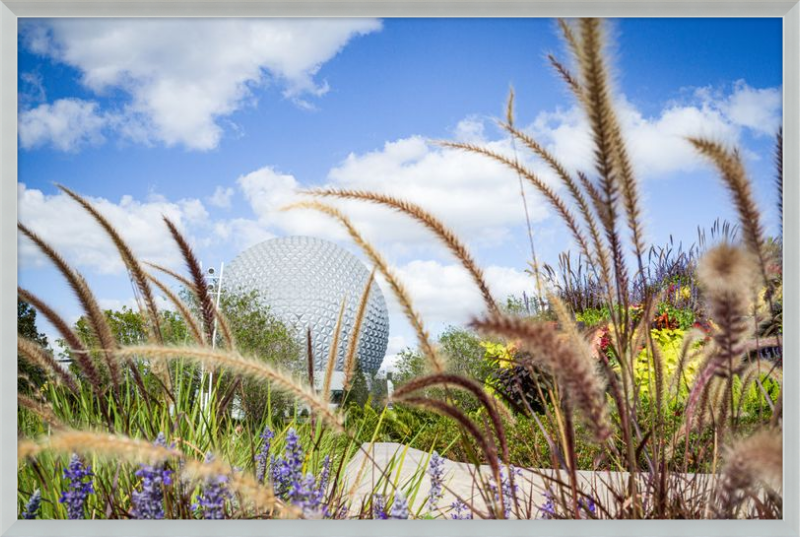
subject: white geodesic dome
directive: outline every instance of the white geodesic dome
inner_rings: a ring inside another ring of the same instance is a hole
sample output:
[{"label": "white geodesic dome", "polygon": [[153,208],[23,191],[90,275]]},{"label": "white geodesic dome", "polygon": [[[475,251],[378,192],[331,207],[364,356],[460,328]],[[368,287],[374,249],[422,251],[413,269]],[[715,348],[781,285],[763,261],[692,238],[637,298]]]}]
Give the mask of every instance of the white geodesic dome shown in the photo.
[{"label": "white geodesic dome", "polygon": [[[314,358],[318,369],[325,369],[342,301],[345,305],[335,369],[342,370],[347,347],[351,338],[359,303],[370,273],[366,266],[357,258],[346,250],[331,242],[307,236],[291,236],[264,241],[243,251],[225,269],[223,285],[227,292],[244,293],[256,292],[263,304],[269,307],[271,313],[295,330],[305,349],[306,330],[310,327]],[[383,361],[388,344],[389,320],[385,301],[377,282],[373,282],[362,326],[357,352],[360,366],[365,373],[377,371]]]}]

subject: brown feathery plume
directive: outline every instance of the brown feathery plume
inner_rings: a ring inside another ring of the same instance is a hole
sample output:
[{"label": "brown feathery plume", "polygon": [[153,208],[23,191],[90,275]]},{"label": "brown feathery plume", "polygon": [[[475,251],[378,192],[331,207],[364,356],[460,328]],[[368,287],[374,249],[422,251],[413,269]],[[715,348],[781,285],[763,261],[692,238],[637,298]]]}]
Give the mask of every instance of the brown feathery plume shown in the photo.
[{"label": "brown feathery plume", "polygon": [[308,209],[319,211],[336,219],[346,229],[353,240],[364,252],[384,277],[398,300],[405,314],[415,331],[423,354],[430,360],[436,372],[442,372],[444,368],[425,328],[421,317],[414,309],[409,295],[384,258],[371,244],[364,239],[345,214],[334,207],[318,202],[299,202],[283,208],[281,210]]},{"label": "brown feathery plume", "polygon": [[355,359],[360,337],[361,328],[366,311],[370,294],[374,279],[376,269],[373,268],[362,293],[348,345],[343,366],[344,372],[344,389],[348,390],[351,384],[355,363]]},{"label": "brown feathery plume", "polygon": [[57,363],[52,355],[39,344],[19,334],[17,338],[18,348],[18,353],[26,357],[33,366],[39,367],[52,375],[76,395],[79,395],[80,391],[75,377],[68,371]]},{"label": "brown feathery plume", "polygon": [[189,279],[170,269],[161,265],[145,261],[142,263],[163,273],[168,275],[177,280],[185,287],[191,292],[196,295],[197,293],[197,289],[194,284]]},{"label": "brown feathery plume", "polygon": [[558,17],[557,22],[561,31],[565,41],[568,46],[569,50],[573,55],[578,62],[583,54],[583,47],[571,24],[566,20]]},{"label": "brown feathery plume", "polygon": [[565,222],[579,246],[582,253],[589,259],[593,259],[586,240],[574,216],[561,198],[543,181],[532,171],[516,161],[492,150],[473,144],[460,142],[438,141],[436,143],[441,146],[465,151],[483,155],[503,164],[525,177],[545,198]]},{"label": "brown feathery plume", "polygon": [[77,365],[83,374],[89,381],[95,391],[98,395],[102,393],[101,379],[100,375],[91,358],[88,351],[75,333],[68,325],[64,319],[59,315],[42,300],[32,293],[22,288],[18,287],[18,296],[24,301],[28,303],[41,313],[56,329],[67,344]]},{"label": "brown feathery plume", "polygon": [[578,208],[589,230],[594,248],[594,256],[588,257],[592,261],[597,261],[606,284],[610,281],[610,270],[608,254],[601,238],[595,217],[586,199],[578,185],[563,165],[545,148],[530,136],[516,128],[510,123],[500,123],[502,127],[548,164],[560,179],[570,193]]},{"label": "brown feathery plume", "polygon": [[726,462],[721,483],[721,493],[723,500],[723,512],[730,513],[736,503],[736,492],[753,488],[759,484],[764,484],[776,490],[780,490],[782,486],[783,463],[782,434],[780,430],[762,430],[749,437],[739,441],[727,450]]},{"label": "brown feathery plume", "polygon": [[486,410],[496,432],[501,448],[503,459],[508,462],[508,447],[503,424],[497,409],[498,405],[488,396],[481,385],[468,378],[453,374],[436,374],[414,378],[393,391],[393,397],[402,398],[409,394],[434,386],[439,385],[446,387],[457,387],[472,393],[481,403]]},{"label": "brown feathery plume", "polygon": [[515,92],[513,86],[509,86],[509,94],[507,99],[506,112],[506,122],[510,125],[514,124],[515,117],[514,104],[515,96]]},{"label": "brown feathery plume", "polygon": [[760,214],[753,195],[752,189],[738,151],[730,151],[721,144],[710,140],[699,138],[689,138],[688,141],[703,155],[710,159],[717,167],[728,189],[731,194],[739,216],[743,237],[747,246],[757,258],[764,283],[769,287],[770,283],[767,273],[764,246],[764,233],[760,218]]},{"label": "brown feathery plume", "polygon": [[201,346],[205,344],[204,334],[202,330],[186,304],[162,282],[151,274],[147,274],[149,279],[166,297],[176,308],[181,315],[188,326],[193,337],[197,343]]},{"label": "brown feathery plume", "polygon": [[[25,440],[18,443],[18,458],[34,457],[44,450],[70,454],[96,455],[112,458],[116,460],[123,459],[133,462],[144,462],[153,464],[175,458],[182,461],[182,476],[188,480],[208,478],[221,475],[228,477],[230,488],[262,509],[286,508],[281,502],[276,500],[271,489],[256,482],[254,478],[241,472],[237,472],[230,466],[217,461],[203,462],[185,458],[179,451],[156,445],[152,443],[124,436],[66,429],[54,432],[51,436],[41,438],[36,441]],[[297,512],[290,509],[291,514]]]},{"label": "brown feathery plume", "polygon": [[65,426],[62,421],[58,419],[53,410],[50,406],[35,400],[21,393],[17,393],[17,399],[20,406],[29,410],[51,426],[55,428],[61,428]]},{"label": "brown feathery plume", "polygon": [[603,222],[611,251],[617,282],[618,301],[622,304],[628,284],[628,279],[620,238],[616,228],[617,214],[616,204],[619,192],[619,177],[616,169],[617,161],[615,153],[613,137],[615,117],[609,92],[607,75],[602,50],[603,46],[600,20],[588,18],[580,20],[581,32],[581,52],[577,57],[580,68],[585,97],[583,105],[588,117],[595,147],[595,166],[598,173],[605,206]]},{"label": "brown feathery plume", "polygon": [[70,429],[55,432],[49,436],[40,438],[35,441],[25,440],[18,443],[18,458],[34,456],[43,451],[53,451],[61,453],[77,453],[83,455],[96,455],[111,458],[115,460],[125,459],[130,461],[156,463],[175,457],[180,458],[181,454],[175,450],[153,444],[153,443],[124,436],[118,435]]},{"label": "brown feathery plume", "polygon": [[124,357],[145,356],[152,361],[167,361],[187,359],[200,363],[210,368],[221,367],[253,379],[274,383],[299,400],[304,402],[339,431],[343,431],[341,420],[328,408],[328,404],[310,390],[288,375],[266,364],[262,361],[247,358],[233,351],[228,352],[199,347],[132,346],[120,348],[118,355]]},{"label": "brown feathery plume", "polygon": [[99,341],[105,358],[105,362],[114,388],[118,390],[120,383],[120,373],[119,368],[112,355],[114,349],[117,345],[107,321],[93,293],[85,280],[78,272],[68,265],[64,259],[47,243],[35,233],[19,222],[18,229],[26,236],[35,243],[40,250],[53,262],[67,281],[80,302],[87,316],[88,321]]},{"label": "brown feathery plume", "polygon": [[437,235],[453,254],[462,264],[478,287],[486,304],[490,311],[497,311],[497,307],[484,279],[483,272],[478,266],[468,249],[452,231],[441,221],[420,206],[405,200],[385,194],[356,190],[334,189],[319,189],[305,192],[314,196],[331,197],[343,199],[355,199],[386,206],[411,217]]},{"label": "brown feathery plume", "polygon": [[750,326],[748,319],[754,279],[757,269],[753,254],[747,250],[723,242],[707,252],[700,261],[697,268],[697,278],[705,293],[709,315],[718,327],[713,334],[715,346],[705,366],[696,379],[687,403],[686,417],[690,420],[698,396],[704,385],[715,375],[724,370],[731,383],[734,370],[738,368],[744,354],[746,341]]},{"label": "brown feathery plume", "polygon": [[[396,399],[400,402],[427,409],[454,420],[466,430],[474,439],[477,443],[481,451],[486,455],[487,461],[492,470],[494,477],[496,483],[501,483],[501,478],[500,467],[497,455],[497,450],[493,443],[488,441],[486,437],[464,412],[454,406],[438,400],[420,397],[413,397],[407,396],[401,399]],[[504,511],[504,504],[506,500],[501,490],[498,490],[501,507],[498,518],[501,518]]]},{"label": "brown feathery plume", "polygon": [[315,380],[314,376],[315,366],[313,354],[313,350],[311,333],[311,329],[309,326],[306,330],[307,364],[307,371],[309,382],[310,389],[315,393]]},{"label": "brown feathery plume", "polygon": [[112,240],[128,270],[134,283],[144,299],[151,323],[151,334],[157,343],[163,342],[160,327],[158,310],[145,272],[130,248],[117,231],[105,217],[90,203],[84,198],[65,186],[58,184],[56,186],[80,205],[100,224]]},{"label": "brown feathery plume", "polygon": [[480,332],[496,334],[511,339],[518,339],[529,352],[531,359],[546,367],[569,395],[569,400],[582,414],[588,427],[598,442],[606,441],[610,434],[607,405],[605,399],[605,387],[594,362],[576,349],[572,341],[559,336],[554,327],[543,323],[533,323],[523,319],[503,315],[490,318],[472,320],[470,325]]},{"label": "brown feathery plume", "polygon": [[[212,301],[214,313],[218,326],[223,338],[230,349],[235,349],[235,342],[227,320],[225,316],[219,309],[214,306]],[[163,266],[147,262],[143,263],[176,279],[185,287],[196,296],[198,292],[196,286],[188,279],[182,276],[176,272]]]},{"label": "brown feathery plume", "polygon": [[164,215],[163,220],[167,226],[183,257],[192,279],[193,283],[193,287],[199,303],[205,336],[205,340],[210,343],[212,342],[215,309],[205,276],[202,271],[200,264],[188,242],[173,223]]},{"label": "brown feathery plume", "polygon": [[331,393],[331,386],[333,374],[335,367],[339,349],[339,345],[346,302],[343,298],[340,309],[334,329],[334,333],[329,352],[325,376],[323,380],[322,400],[326,401],[330,401]]},{"label": "brown feathery plume", "polygon": [[606,208],[601,194],[597,188],[584,172],[578,170],[576,174],[587,195],[591,201],[601,223],[605,223],[607,216],[605,213]]},{"label": "brown feathery plume", "polygon": [[581,101],[584,97],[582,94],[582,89],[578,81],[566,66],[565,66],[552,54],[548,54],[548,59],[551,65],[568,86],[575,96]]}]

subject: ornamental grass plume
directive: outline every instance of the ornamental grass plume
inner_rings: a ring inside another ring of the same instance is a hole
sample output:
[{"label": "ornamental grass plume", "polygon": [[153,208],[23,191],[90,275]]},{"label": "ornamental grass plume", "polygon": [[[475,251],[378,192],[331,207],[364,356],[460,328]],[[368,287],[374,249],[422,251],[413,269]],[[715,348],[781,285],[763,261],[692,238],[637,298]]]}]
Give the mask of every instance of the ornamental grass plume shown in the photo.
[{"label": "ornamental grass plume", "polygon": [[733,371],[738,369],[745,350],[745,345],[752,324],[748,317],[751,312],[751,304],[754,286],[758,273],[756,261],[752,253],[741,247],[723,243],[708,251],[700,261],[697,270],[697,277],[705,295],[709,317],[713,319],[717,327],[712,335],[714,346],[704,368],[698,376],[691,391],[687,405],[687,419],[691,419],[700,395],[713,377],[723,372],[732,383]]},{"label": "ornamental grass plume", "polygon": [[89,495],[95,492],[93,485],[93,479],[94,475],[91,470],[91,466],[85,466],[77,454],[73,453],[70,460],[68,467],[63,470],[63,478],[67,480],[66,490],[62,491],[61,497],[59,501],[66,506],[69,519],[83,519],[85,516],[85,504]]},{"label": "ornamental grass plume", "polygon": [[[141,479],[142,490],[134,490],[131,495],[133,504],[132,514],[137,519],[161,519],[165,518],[164,505],[164,494],[163,487],[171,485],[173,471],[166,468],[164,463],[151,465],[147,464],[140,464],[140,468],[136,471],[135,476]],[[153,445],[166,448],[166,440],[164,434],[160,431]]]},{"label": "ornamental grass plume", "polygon": [[20,518],[23,519],[31,520],[36,518],[38,514],[39,509],[41,505],[41,491],[38,489],[36,489],[31,496],[25,506]]}]

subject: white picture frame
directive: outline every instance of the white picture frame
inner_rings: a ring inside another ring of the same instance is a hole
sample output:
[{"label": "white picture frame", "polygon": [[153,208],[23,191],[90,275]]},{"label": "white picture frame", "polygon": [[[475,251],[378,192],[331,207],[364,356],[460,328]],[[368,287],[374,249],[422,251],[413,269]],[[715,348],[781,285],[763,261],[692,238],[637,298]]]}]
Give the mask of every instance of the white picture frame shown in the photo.
[{"label": "white picture frame", "polygon": [[[0,536],[163,536],[270,535],[295,536],[334,535],[366,536],[384,535],[447,536],[516,535],[669,536],[673,535],[740,536],[800,536],[800,359],[800,200],[800,7],[800,1],[762,1],[730,0],[695,2],[667,1],[560,1],[420,0],[278,1],[260,0],[227,2],[195,0],[129,2],[92,0],[73,1],[0,1],[1,80],[0,85],[0,331],[2,430],[0,449]],[[785,359],[784,366],[784,521],[476,521],[454,523],[447,521],[271,521],[21,521],[17,520],[17,490],[16,377],[9,372],[16,370],[16,324],[14,310],[17,276],[16,186],[17,180],[17,20],[24,17],[255,17],[259,16],[326,17],[353,16],[406,17],[570,17],[587,16],[620,17],[782,17],[784,35],[784,176],[784,293]]]}]

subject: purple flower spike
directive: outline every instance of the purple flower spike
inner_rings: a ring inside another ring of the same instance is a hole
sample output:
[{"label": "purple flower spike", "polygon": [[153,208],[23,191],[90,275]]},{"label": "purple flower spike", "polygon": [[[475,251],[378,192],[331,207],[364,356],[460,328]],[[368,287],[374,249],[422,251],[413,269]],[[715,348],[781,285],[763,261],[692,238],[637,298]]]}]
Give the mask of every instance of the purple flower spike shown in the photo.
[{"label": "purple flower spike", "polygon": [[372,515],[373,519],[377,519],[384,520],[389,519],[385,509],[385,499],[383,495],[378,493],[373,495],[372,504]]},{"label": "purple flower spike", "polygon": [[[134,505],[132,513],[136,519],[163,519],[165,515],[163,505],[163,486],[172,485],[172,470],[166,469],[164,464],[152,465],[141,464],[134,476],[141,478],[142,490],[132,492],[132,500]],[[163,432],[159,434],[153,445],[166,448],[166,440]]]},{"label": "purple flower spike", "polygon": [[[202,491],[198,498],[197,508],[202,509],[203,519],[209,519],[220,520],[225,518],[224,503],[229,498],[230,493],[227,488],[228,477],[223,475],[218,475],[207,478]],[[214,460],[212,453],[207,453],[205,460],[208,464]]]},{"label": "purple flower spike", "polygon": [[453,511],[450,517],[454,520],[469,520],[473,519],[473,515],[471,510],[465,503],[458,499],[450,505]]},{"label": "purple flower spike", "polygon": [[83,519],[85,503],[88,495],[95,492],[93,486],[93,474],[90,466],[84,466],[77,454],[73,454],[67,468],[63,470],[63,476],[67,481],[66,490],[62,491],[60,502],[66,504],[67,511],[69,519]]},{"label": "purple flower spike", "polygon": [[540,519],[551,519],[555,517],[555,510],[554,497],[550,491],[546,491],[545,494],[546,502],[539,508],[540,514]]},{"label": "purple flower spike", "polygon": [[35,519],[38,513],[41,503],[41,491],[38,489],[36,489],[31,496],[26,504],[25,508],[21,516],[22,519],[29,519],[27,520]]},{"label": "purple flower spike", "polygon": [[259,483],[263,482],[266,475],[268,458],[271,447],[271,440],[274,436],[274,432],[266,425],[260,437],[262,440],[261,450],[255,455],[256,467],[256,478]]},{"label": "purple flower spike", "polygon": [[395,494],[395,498],[388,518],[395,519],[409,519],[409,509],[407,500],[402,492],[398,490]]},{"label": "purple flower spike", "polygon": [[434,451],[431,457],[428,470],[431,484],[428,501],[428,506],[429,510],[433,511],[437,509],[437,505],[443,494],[444,459],[439,456],[438,452]]}]

